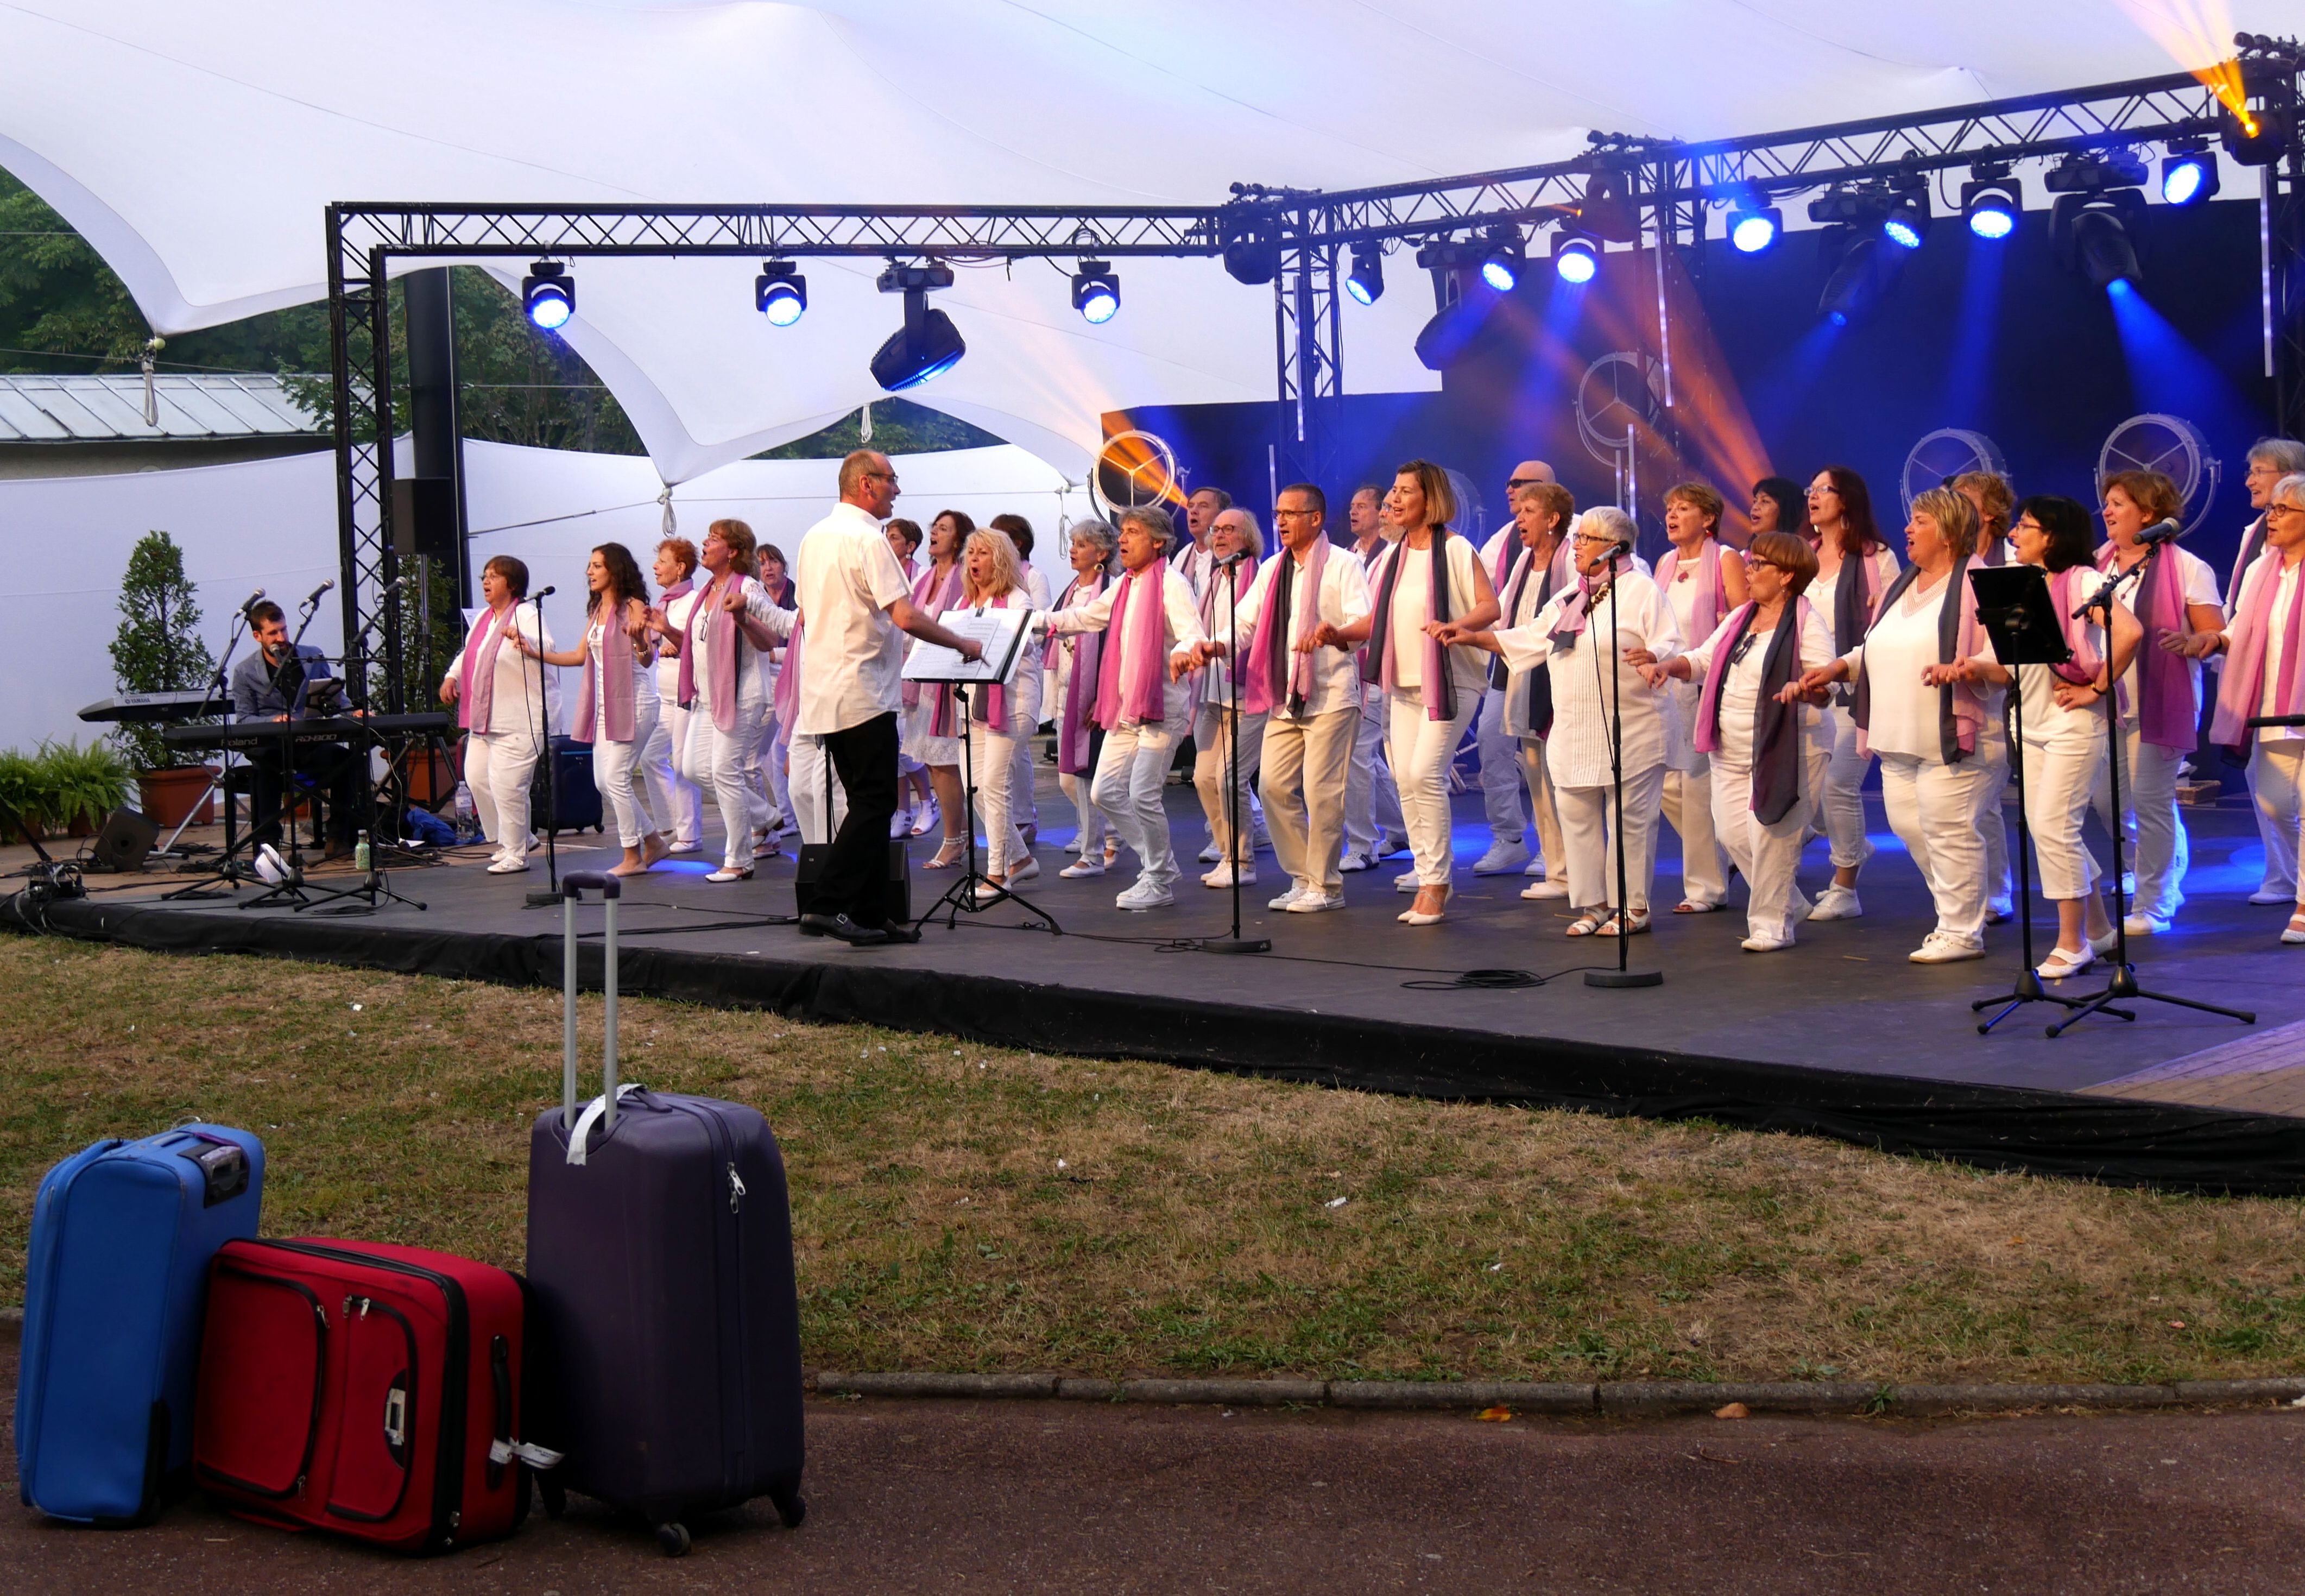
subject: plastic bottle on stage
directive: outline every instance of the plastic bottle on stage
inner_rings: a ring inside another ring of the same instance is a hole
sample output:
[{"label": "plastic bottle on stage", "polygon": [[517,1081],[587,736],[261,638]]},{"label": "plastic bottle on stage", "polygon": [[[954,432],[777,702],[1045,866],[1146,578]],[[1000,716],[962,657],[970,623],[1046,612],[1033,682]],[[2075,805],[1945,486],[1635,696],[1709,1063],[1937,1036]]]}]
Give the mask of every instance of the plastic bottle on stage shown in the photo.
[{"label": "plastic bottle on stage", "polygon": [[354,864],[356,870],[366,874],[371,867],[371,849],[369,833],[364,830],[357,833],[354,853]]},{"label": "plastic bottle on stage", "polygon": [[454,796],[454,823],[456,838],[460,842],[471,840],[479,831],[475,805],[468,786],[460,779]]}]

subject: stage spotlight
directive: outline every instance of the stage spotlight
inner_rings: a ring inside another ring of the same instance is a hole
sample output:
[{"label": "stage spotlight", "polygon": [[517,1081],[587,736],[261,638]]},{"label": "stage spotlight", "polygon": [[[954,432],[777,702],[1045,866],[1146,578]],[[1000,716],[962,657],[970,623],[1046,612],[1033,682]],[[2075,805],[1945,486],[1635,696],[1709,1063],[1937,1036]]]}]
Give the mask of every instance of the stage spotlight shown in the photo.
[{"label": "stage spotlight", "polygon": [[896,392],[919,386],[950,369],[965,353],[965,343],[946,313],[927,306],[927,293],[950,286],[954,277],[950,266],[932,261],[924,265],[901,266],[892,262],[876,282],[880,293],[902,293],[905,305],[905,325],[884,342],[871,362],[871,373],[882,388]]},{"label": "stage spotlight", "polygon": [[1223,263],[1228,273],[1244,285],[1255,286],[1272,283],[1280,275],[1282,253],[1279,216],[1269,211],[1243,208],[1236,201],[1221,211],[1221,235]]},{"label": "stage spotlight", "polygon": [[1997,192],[1989,192],[1979,195],[1965,208],[1967,224],[1973,236],[1988,241],[1999,241],[2010,237],[2017,228],[2016,209],[2004,195]]},{"label": "stage spotlight", "polygon": [[2134,148],[2121,148],[2102,152],[2075,151],[2069,154],[2044,175],[2044,186],[2051,192],[2060,194],[2091,194],[2142,185],[2148,179],[2145,157]]},{"label": "stage spotlight", "polygon": [[2267,104],[2237,112],[2228,107],[2220,116],[2220,141],[2225,152],[2243,166],[2269,166],[2276,164],[2290,145],[2292,113],[2286,108]]},{"label": "stage spotlight", "polygon": [[1371,305],[1382,295],[1384,289],[1382,245],[1373,241],[1352,245],[1351,264],[1346,278],[1346,288],[1352,297],[1362,305]]},{"label": "stage spotlight", "polygon": [[1963,183],[1959,194],[1966,224],[1974,237],[1998,242],[2014,235],[2023,207],[2021,186],[2006,163],[1986,162],[1972,166],[1970,179]]},{"label": "stage spotlight", "polygon": [[1767,206],[1757,197],[1748,197],[1738,201],[1732,210],[1728,229],[1731,242],[1739,253],[1754,254],[1766,251],[1777,242],[1782,232],[1782,213],[1777,208]]},{"label": "stage spotlight", "polygon": [[2164,201],[2174,207],[2187,206],[2212,198],[2220,191],[2220,176],[2216,158],[2208,150],[2206,141],[2184,141],[2172,144],[2164,158],[2161,171],[2161,192]]},{"label": "stage spotlight", "polygon": [[787,327],[796,323],[807,308],[807,282],[791,260],[773,260],[764,262],[761,273],[756,279],[756,308],[773,326]]},{"label": "stage spotlight", "polygon": [[537,327],[549,332],[559,329],[574,316],[574,282],[561,263],[540,260],[532,264],[530,275],[523,278],[522,291],[524,315]]},{"label": "stage spotlight", "polygon": [[1923,242],[1931,218],[1927,191],[1905,192],[1892,201],[1881,223],[1882,235],[1892,243],[1908,251],[1918,249]]},{"label": "stage spotlight", "polygon": [[1819,245],[1828,260],[1835,249],[1841,252],[1829,274],[1819,301],[1819,312],[1836,326],[1846,327],[1868,313],[1895,284],[1912,252],[1889,243],[1878,227],[1839,225],[1827,230]]},{"label": "stage spotlight", "polygon": [[1072,280],[1072,305],[1089,323],[1100,325],[1110,320],[1117,312],[1120,303],[1120,292],[1117,276],[1107,260],[1081,259]]},{"label": "stage spotlight", "polygon": [[1523,262],[1523,244],[1519,230],[1509,224],[1501,224],[1491,229],[1487,236],[1488,249],[1480,260],[1479,271],[1484,283],[1493,291],[1502,294],[1511,292],[1517,282]]},{"label": "stage spotlight", "polygon": [[1587,178],[1583,200],[1577,211],[1579,230],[1596,239],[1623,243],[1637,243],[1640,232],[1638,214],[1633,201],[1630,176],[1622,170],[1609,168],[1595,172]]},{"label": "stage spotlight", "polygon": [[1579,286],[1590,283],[1597,273],[1599,251],[1593,240],[1581,236],[1569,236],[1559,239],[1553,249],[1552,259],[1556,274],[1561,281]]},{"label": "stage spotlight", "polygon": [[2142,278],[2134,241],[2139,235],[2147,209],[2142,193],[2135,188],[2120,188],[2098,193],[2067,193],[2060,198],[2052,214],[2051,240],[2062,264],[2086,276],[2094,286],[2105,289],[2119,281],[2136,286]]}]

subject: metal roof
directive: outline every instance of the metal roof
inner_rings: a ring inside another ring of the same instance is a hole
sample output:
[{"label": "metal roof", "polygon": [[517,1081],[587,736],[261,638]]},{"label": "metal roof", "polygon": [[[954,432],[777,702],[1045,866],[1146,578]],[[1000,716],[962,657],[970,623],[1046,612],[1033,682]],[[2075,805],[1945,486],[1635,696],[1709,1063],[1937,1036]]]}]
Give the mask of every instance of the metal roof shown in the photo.
[{"label": "metal roof", "polygon": [[319,419],[296,403],[277,376],[259,373],[182,373],[157,375],[152,379],[157,422],[146,422],[144,378],[133,372],[99,375],[0,375],[0,443],[123,442],[237,439],[313,435],[320,431]]}]

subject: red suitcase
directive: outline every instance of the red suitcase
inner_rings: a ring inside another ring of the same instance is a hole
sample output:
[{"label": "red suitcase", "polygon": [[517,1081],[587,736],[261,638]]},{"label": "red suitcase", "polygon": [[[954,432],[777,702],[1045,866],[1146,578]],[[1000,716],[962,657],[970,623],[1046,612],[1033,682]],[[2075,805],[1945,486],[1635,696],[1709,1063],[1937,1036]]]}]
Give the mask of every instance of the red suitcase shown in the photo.
[{"label": "red suitcase", "polygon": [[291,1528],[319,1527],[405,1552],[430,1552],[509,1534],[525,1515],[529,1498],[524,1465],[556,1460],[519,1442],[525,1289],[508,1272],[446,1254],[400,1246],[310,1238],[228,1242],[213,1261],[196,1409],[194,1462],[198,1482],[236,1515]]}]

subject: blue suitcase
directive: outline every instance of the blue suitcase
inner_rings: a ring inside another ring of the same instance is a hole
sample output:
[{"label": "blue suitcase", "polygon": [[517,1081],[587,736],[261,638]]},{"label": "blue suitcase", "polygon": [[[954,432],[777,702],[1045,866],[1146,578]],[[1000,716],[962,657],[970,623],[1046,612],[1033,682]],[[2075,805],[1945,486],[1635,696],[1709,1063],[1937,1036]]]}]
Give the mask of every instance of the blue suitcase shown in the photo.
[{"label": "blue suitcase", "polygon": [[[562,1493],[573,1490],[648,1519],[669,1555],[688,1549],[686,1518],[767,1495],[787,1527],[803,1521],[804,1408],[797,1303],[786,1180],[780,1153],[762,1116],[745,1105],[617,1084],[616,876],[572,873],[562,877],[566,922],[564,1103],[532,1128],[527,1262],[537,1328],[524,1427],[532,1439],[566,1455],[561,1465],[539,1478],[548,1511],[557,1515]],[[580,1114],[576,1096],[576,900],[584,887],[601,889],[608,906],[605,940],[605,1092]]]},{"label": "blue suitcase", "polygon": [[192,1407],[210,1259],[225,1241],[252,1237],[258,1229],[264,1157],[258,1137],[225,1127],[192,1124],[136,1141],[102,1140],[53,1167],[38,1187],[30,1240],[15,1431],[22,1501],[54,1517],[114,1526],[146,1521],[189,1472],[193,1435]]}]

